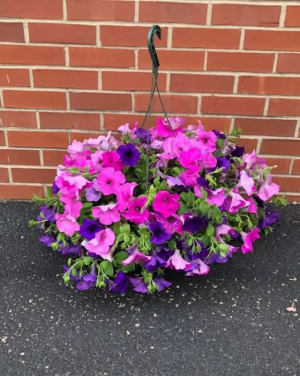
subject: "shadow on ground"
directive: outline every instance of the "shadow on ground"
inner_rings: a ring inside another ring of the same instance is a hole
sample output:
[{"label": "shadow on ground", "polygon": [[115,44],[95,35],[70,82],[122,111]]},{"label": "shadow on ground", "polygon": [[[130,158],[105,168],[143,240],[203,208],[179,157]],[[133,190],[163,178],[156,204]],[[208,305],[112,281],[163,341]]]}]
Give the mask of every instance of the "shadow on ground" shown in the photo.
[{"label": "shadow on ground", "polygon": [[289,206],[281,210],[281,220],[274,233],[256,242],[254,254],[236,255],[227,265],[216,265],[208,276],[188,278],[174,273],[168,276],[174,285],[167,291],[149,297],[130,292],[123,296],[118,296],[102,291],[79,292],[63,285],[61,278],[62,266],[65,258],[54,253],[38,242],[38,230],[27,229],[27,221],[35,217],[37,210],[30,202],[1,202],[0,207],[0,254],[1,258],[0,281],[1,285],[0,296],[0,376],[37,376],[41,375],[74,376],[195,376],[270,376],[300,375],[300,315],[285,311],[296,298],[295,307],[300,310],[300,206]]}]

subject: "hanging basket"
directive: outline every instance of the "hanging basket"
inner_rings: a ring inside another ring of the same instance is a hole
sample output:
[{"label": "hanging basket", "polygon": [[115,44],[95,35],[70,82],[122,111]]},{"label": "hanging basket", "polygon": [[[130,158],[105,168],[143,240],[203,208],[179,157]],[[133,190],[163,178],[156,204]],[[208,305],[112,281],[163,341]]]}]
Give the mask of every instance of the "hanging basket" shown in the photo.
[{"label": "hanging basket", "polygon": [[254,151],[250,154],[244,154],[244,148],[236,145],[237,132],[227,135],[216,130],[206,132],[200,121],[197,126],[186,124],[182,117],[168,117],[162,103],[164,118],[157,119],[157,126],[150,128],[151,105],[155,91],[161,100],[157,82],[159,64],[153,42],[155,32],[160,38],[160,28],[156,25],[149,30],[148,45],[153,64],[153,77],[150,96],[150,101],[142,127],[127,124],[120,127],[121,141],[110,134],[89,139],[82,142],[74,141],[68,148],[63,165],[59,165],[54,183],[46,198],[35,200],[42,205],[38,219],[30,223],[38,226],[41,232],[40,240],[55,251],[67,256],[63,277],[67,284],[74,280],[77,289],[84,290],[94,287],[108,287],[111,292],[124,293],[129,286],[140,293],[150,293],[163,290],[172,284],[164,278],[164,270],[173,270],[189,276],[206,275],[214,263],[226,263],[235,252],[252,253],[253,243],[278,220],[278,213],[269,211],[265,203],[272,199],[276,204],[283,201],[276,196],[280,188],[271,179],[270,171],[263,158],[258,157]]}]

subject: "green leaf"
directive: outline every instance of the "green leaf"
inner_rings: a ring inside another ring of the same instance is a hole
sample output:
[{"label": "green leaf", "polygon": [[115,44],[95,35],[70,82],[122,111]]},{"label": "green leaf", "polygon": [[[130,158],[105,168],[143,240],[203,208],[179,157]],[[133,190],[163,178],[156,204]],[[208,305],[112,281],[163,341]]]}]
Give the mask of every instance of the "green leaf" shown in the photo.
[{"label": "green leaf", "polygon": [[115,254],[114,255],[114,260],[117,262],[115,263],[121,264],[122,261],[129,257],[129,256],[128,252],[124,251],[120,251],[122,252],[119,252]]},{"label": "green leaf", "polygon": [[213,225],[211,224],[210,223],[206,230],[206,234],[208,237],[212,237],[214,234],[215,233],[215,229]]},{"label": "green leaf", "polygon": [[113,265],[108,261],[106,260],[102,262],[101,263],[100,265],[104,273],[108,276],[113,277],[114,275],[114,270]]},{"label": "green leaf", "polygon": [[93,262],[93,258],[86,256],[88,257],[84,257],[82,261],[83,261],[83,264],[87,266],[91,264]]},{"label": "green leaf", "polygon": [[230,136],[236,137],[238,138],[240,137],[242,133],[242,129],[238,128],[233,128],[231,131]]},{"label": "green leaf", "polygon": [[68,260],[67,265],[70,266],[71,266],[72,260],[72,258],[68,258]]}]

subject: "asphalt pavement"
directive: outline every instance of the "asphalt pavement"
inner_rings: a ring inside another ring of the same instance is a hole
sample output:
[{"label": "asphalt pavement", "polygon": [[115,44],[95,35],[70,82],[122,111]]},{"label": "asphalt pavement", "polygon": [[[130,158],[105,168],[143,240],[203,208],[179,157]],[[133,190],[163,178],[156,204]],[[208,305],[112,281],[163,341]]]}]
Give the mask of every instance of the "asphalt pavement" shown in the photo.
[{"label": "asphalt pavement", "polygon": [[[237,254],[226,264],[214,265],[209,276],[191,277],[169,273],[168,278],[174,285],[166,291],[152,295],[142,295],[130,291],[122,297],[102,290],[78,291],[64,285],[61,278],[62,268],[65,258],[40,243],[38,229],[28,229],[27,221],[36,216],[37,208],[28,202],[1,202],[0,210],[0,376],[156,376],[300,376],[300,205],[290,205],[281,209],[281,218],[273,233],[255,243],[254,253],[245,255]],[[285,309],[292,306],[293,302],[297,312],[289,312]]]}]

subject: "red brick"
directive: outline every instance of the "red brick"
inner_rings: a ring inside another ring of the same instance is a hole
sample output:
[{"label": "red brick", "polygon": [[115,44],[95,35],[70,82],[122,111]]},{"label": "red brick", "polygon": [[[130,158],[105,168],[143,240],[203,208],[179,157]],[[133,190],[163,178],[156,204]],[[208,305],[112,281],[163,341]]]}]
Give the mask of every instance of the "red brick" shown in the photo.
[{"label": "red brick", "polygon": [[64,159],[64,155],[67,153],[65,151],[53,150],[43,150],[43,155],[44,165],[47,166],[56,166],[63,163]]},{"label": "red brick", "polygon": [[90,130],[96,129],[100,129],[100,121],[99,114],[68,112],[61,113],[55,112],[40,112],[39,114],[40,118],[40,122],[41,128],[48,129],[87,129],[85,130],[92,129]]},{"label": "red brick", "polygon": [[285,27],[299,27],[300,25],[300,6],[289,6],[286,9]]},{"label": "red brick", "polygon": [[6,144],[5,141],[4,132],[2,131],[0,131],[0,146],[2,146]]},{"label": "red brick", "polygon": [[[151,80],[152,74],[143,72],[115,72],[103,71],[102,74],[102,86],[103,90],[120,90],[127,91],[146,90],[146,91],[150,90],[151,84]],[[158,77],[158,81],[160,90],[162,91],[166,90],[166,75],[161,73]]]},{"label": "red brick", "polygon": [[198,25],[207,23],[206,22],[207,4],[199,4],[167,2],[155,2],[148,1],[144,2],[140,2],[139,7],[139,22],[152,22],[156,23],[160,22],[165,23],[177,23],[196,24]]},{"label": "red brick", "polygon": [[300,73],[300,54],[288,54],[280,53],[282,54],[278,54],[277,71],[277,72],[284,73]]},{"label": "red brick", "polygon": [[192,92],[203,93],[233,93],[234,76],[207,75],[185,74],[171,74],[170,90],[174,92],[187,92],[194,93]]},{"label": "red brick", "polygon": [[32,128],[36,128],[37,126],[36,121],[36,117],[35,112],[25,111],[8,111],[4,110],[3,112],[1,109],[0,114],[0,126],[7,127],[19,127]]},{"label": "red brick", "polygon": [[[119,114],[115,113],[117,114],[104,114],[104,126],[105,130],[117,130],[119,126],[123,125],[127,123],[131,124],[135,122],[136,121],[138,122],[138,126],[141,126],[141,124],[144,118],[144,115],[126,114]],[[154,125],[153,121],[152,124]]]},{"label": "red brick", "polygon": [[293,96],[297,96],[300,95],[300,77],[265,77],[261,76],[257,77],[253,76],[243,76],[239,78],[238,92],[245,94],[260,94],[265,95],[269,94]]},{"label": "red brick", "polygon": [[260,30],[246,30],[245,35],[244,48],[247,49],[269,50],[286,51],[300,51],[300,31],[282,31]]},{"label": "red brick", "polygon": [[67,0],[67,11],[68,19],[72,20],[113,21],[134,21],[134,10],[135,4],[131,1],[117,1],[91,0]]},{"label": "red brick", "polygon": [[34,132],[26,131],[8,131],[8,146],[19,147],[23,147],[54,148],[65,148],[68,144],[68,136],[66,132],[52,132],[38,131]]},{"label": "red brick", "polygon": [[[192,51],[164,50],[158,50],[158,56],[161,70],[189,70],[198,71],[203,70],[204,62],[204,51]],[[138,61],[139,68],[151,68],[152,64],[150,56],[148,50],[139,50]]]},{"label": "red brick", "polygon": [[240,39],[240,30],[234,29],[223,29],[203,28],[199,29],[195,28],[174,28],[173,33],[173,47],[198,48],[204,48],[208,49],[221,48],[227,49],[228,48],[238,48]]},{"label": "red brick", "polygon": [[234,97],[210,96],[204,96],[202,99],[202,104],[201,109],[202,113],[207,114],[228,114],[251,115],[263,115],[265,99],[261,98]]},{"label": "red brick", "polygon": [[237,145],[239,146],[243,146],[245,148],[245,152],[250,153],[254,150],[256,150],[257,146],[257,139],[253,139],[239,138],[237,141]]},{"label": "red brick", "polygon": [[0,22],[0,42],[24,42],[24,34],[23,25],[22,23],[8,22]]},{"label": "red brick", "polygon": [[285,194],[284,196],[290,204],[291,203],[299,203],[300,201],[300,195],[291,195]]},{"label": "red brick", "polygon": [[4,164],[33,165],[40,165],[40,161],[39,152],[36,150],[31,150],[9,149],[0,149],[0,164]]},{"label": "red brick", "polygon": [[38,69],[33,71],[34,85],[36,87],[70,88],[87,89],[98,89],[98,72],[94,71],[67,70],[47,69]]},{"label": "red brick", "polygon": [[131,110],[132,100],[130,94],[93,93],[86,93],[70,92],[70,105],[71,109],[95,110]]},{"label": "red brick", "polygon": [[272,174],[288,174],[291,161],[291,159],[285,158],[265,158],[267,165],[271,167],[272,166],[278,166],[274,168],[271,170]]},{"label": "red brick", "polygon": [[95,138],[99,137],[102,133],[83,132],[73,132],[69,134],[71,135],[70,136],[71,142],[75,141],[73,140],[79,141],[83,141],[90,138]]},{"label": "red brick", "polygon": [[65,55],[63,47],[38,46],[26,45],[0,45],[0,64],[6,64],[29,65],[65,65]]},{"label": "red brick", "polygon": [[1,17],[16,18],[54,19],[62,19],[63,15],[62,2],[61,0],[53,0],[49,1],[41,0],[25,0],[27,1],[19,0],[1,0],[0,5],[0,13]]},{"label": "red brick", "polygon": [[70,66],[95,67],[106,67],[125,68],[134,67],[135,63],[135,58],[133,50],[125,49],[116,49],[84,47],[69,47],[70,61]]},{"label": "red brick", "polygon": [[60,24],[50,23],[31,23],[28,25],[29,29],[29,34],[30,42],[37,43],[49,43],[72,44],[96,44],[96,27],[89,25]]},{"label": "red brick", "polygon": [[271,26],[279,26],[279,20],[281,11],[281,7],[279,6],[245,5],[239,4],[214,4],[212,11],[212,25],[219,25],[252,26],[262,26],[266,27]]},{"label": "red brick", "polygon": [[281,155],[298,156],[300,155],[299,150],[300,152],[300,140],[286,140],[264,139],[262,142],[260,153],[262,154],[275,155]]},{"label": "red brick", "polygon": [[[115,26],[107,25],[101,25],[100,30],[100,35],[101,41],[103,46],[109,46],[144,47],[147,42],[147,36],[149,31],[149,27],[135,26],[127,26],[113,25]],[[167,28],[162,28],[161,40],[155,37],[155,47],[167,47]]]},{"label": "red brick", "polygon": [[235,127],[242,129],[242,134],[249,135],[265,135],[272,136],[289,137],[293,137],[295,132],[296,121],[292,120],[272,119],[263,119],[235,118]]},{"label": "red brick", "polygon": [[[197,113],[197,108],[198,98],[194,96],[180,95],[162,95],[162,99],[167,112],[172,113],[179,113],[177,112],[186,113]],[[139,112],[143,112],[147,110],[149,99],[149,94],[135,94],[135,111]],[[162,113],[163,111],[160,104],[157,96],[155,96],[153,101],[152,110],[153,112],[157,112]]]},{"label": "red brick", "polygon": [[269,104],[268,115],[275,116],[299,116],[300,114],[300,100],[298,99],[285,99],[271,98]]},{"label": "red brick", "polygon": [[57,109],[66,109],[66,96],[64,92],[36,91],[7,90],[3,90],[3,101],[5,107],[16,108],[37,108],[46,109],[50,108]]},{"label": "red brick", "polygon": [[21,182],[26,183],[52,183],[56,175],[56,170],[54,169],[47,169],[43,168],[41,169],[19,168],[13,168],[11,169],[13,182],[17,183]]},{"label": "red brick", "polygon": [[27,199],[31,200],[34,194],[40,197],[43,197],[43,187],[39,186],[29,186],[10,184],[4,184],[0,185],[0,199],[6,200],[11,199],[20,199],[22,200]]},{"label": "red brick", "polygon": [[0,168],[0,182],[3,183],[9,182],[8,173],[8,169],[6,168]]},{"label": "red brick", "polygon": [[295,174],[300,175],[300,159],[298,159],[294,160],[294,161],[292,169],[292,174]]},{"label": "red brick", "polygon": [[270,53],[265,54],[261,53],[230,52],[208,52],[207,65],[208,70],[226,71],[259,72],[272,72],[275,55]]},{"label": "red brick", "polygon": [[29,71],[25,69],[0,69],[0,86],[4,87],[9,86],[24,86],[22,87],[30,86],[29,73]]},{"label": "red brick", "polygon": [[[230,128],[231,122],[231,118],[215,117],[200,117],[202,118],[197,117],[196,120],[200,119],[202,122],[206,131],[209,131],[215,129],[219,131],[227,132],[228,133]],[[197,125],[197,121],[195,121],[194,124]],[[187,119],[190,120],[190,118]]]},{"label": "red brick", "polygon": [[280,186],[280,192],[292,192],[299,193],[300,191],[300,177],[277,176],[274,176],[272,180],[277,184]]}]

